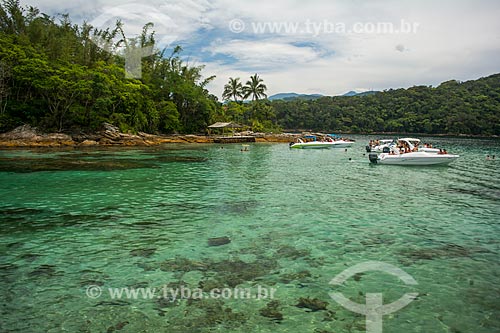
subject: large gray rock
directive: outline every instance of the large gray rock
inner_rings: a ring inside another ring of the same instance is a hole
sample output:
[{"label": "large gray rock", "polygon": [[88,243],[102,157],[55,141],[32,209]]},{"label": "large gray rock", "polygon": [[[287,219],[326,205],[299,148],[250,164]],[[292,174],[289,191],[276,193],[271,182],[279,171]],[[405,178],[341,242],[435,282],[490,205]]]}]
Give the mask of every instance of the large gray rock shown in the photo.
[{"label": "large gray rock", "polygon": [[31,126],[26,124],[18,127],[9,132],[4,133],[0,134],[0,138],[7,140],[36,140],[41,138],[41,134],[36,127],[31,127]]}]

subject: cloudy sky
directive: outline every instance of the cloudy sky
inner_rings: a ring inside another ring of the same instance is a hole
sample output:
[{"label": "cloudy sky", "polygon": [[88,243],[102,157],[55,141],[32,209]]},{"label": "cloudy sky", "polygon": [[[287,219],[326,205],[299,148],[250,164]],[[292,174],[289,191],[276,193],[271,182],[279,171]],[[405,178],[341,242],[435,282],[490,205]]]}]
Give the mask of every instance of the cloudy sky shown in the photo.
[{"label": "cloudy sky", "polygon": [[280,92],[314,93],[337,95],[350,91],[380,90],[418,85],[436,85],[449,79],[468,80],[500,72],[500,0],[429,0],[413,1],[387,0],[311,0],[307,2],[300,0],[154,0],[146,2],[129,2],[121,0],[75,0],[63,2],[59,0],[24,0],[23,3],[35,6],[47,14],[69,13],[75,23],[87,21],[98,27],[112,26],[118,18],[128,26],[127,34],[132,37],[144,23],[153,22],[159,39],[163,45],[182,45],[184,59],[194,65],[206,65],[205,75],[218,75],[208,89],[218,97],[229,77],[240,77],[243,81],[256,72],[266,81],[269,95]]}]

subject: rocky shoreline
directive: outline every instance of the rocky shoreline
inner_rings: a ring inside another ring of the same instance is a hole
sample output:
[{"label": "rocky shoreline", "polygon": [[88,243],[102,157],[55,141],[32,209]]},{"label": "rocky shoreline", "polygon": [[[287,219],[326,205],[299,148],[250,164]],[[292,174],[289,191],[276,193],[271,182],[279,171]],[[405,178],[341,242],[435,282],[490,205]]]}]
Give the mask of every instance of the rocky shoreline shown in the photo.
[{"label": "rocky shoreline", "polygon": [[[169,136],[161,135],[156,135],[140,132],[136,134],[131,134],[123,133],[116,127],[110,124],[105,123],[102,130],[94,134],[80,134],[72,135],[60,133],[43,133],[38,129],[29,125],[23,125],[9,132],[0,134],[0,148],[20,148],[24,147],[28,148],[43,147],[95,147],[118,146],[153,146],[162,144],[177,143],[214,143],[214,137],[197,135],[173,135]],[[297,138],[298,134],[275,134],[253,133],[246,133],[246,135],[254,136],[256,142],[289,142],[293,141]]]}]

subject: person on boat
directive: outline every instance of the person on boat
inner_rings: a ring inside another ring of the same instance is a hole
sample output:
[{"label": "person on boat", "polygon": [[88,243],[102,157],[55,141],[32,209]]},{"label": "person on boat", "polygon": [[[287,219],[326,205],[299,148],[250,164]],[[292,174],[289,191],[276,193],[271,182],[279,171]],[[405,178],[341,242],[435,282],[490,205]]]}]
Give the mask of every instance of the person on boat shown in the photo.
[{"label": "person on boat", "polygon": [[449,153],[445,150],[447,149],[443,149],[443,154],[447,154]]}]

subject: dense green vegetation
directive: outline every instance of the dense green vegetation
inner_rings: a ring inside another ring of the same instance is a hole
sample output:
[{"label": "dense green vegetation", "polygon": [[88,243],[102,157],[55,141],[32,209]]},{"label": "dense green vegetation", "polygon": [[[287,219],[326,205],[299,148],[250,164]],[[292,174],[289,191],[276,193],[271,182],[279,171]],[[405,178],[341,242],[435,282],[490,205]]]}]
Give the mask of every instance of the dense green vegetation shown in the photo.
[{"label": "dense green vegetation", "polygon": [[181,60],[179,46],[169,52],[158,50],[142,61],[142,76],[140,80],[126,78],[124,58],[114,54],[132,54],[136,49],[153,46],[155,42],[151,23],[145,26],[142,35],[135,39],[117,38],[123,35],[122,25],[119,21],[113,29],[97,30],[87,24],[80,26],[72,24],[68,16],[62,16],[56,20],[31,7],[23,9],[17,0],[7,0],[0,7],[0,132],[25,123],[56,131],[97,130],[104,120],[118,125],[123,131],[172,132],[202,132],[222,108],[216,97],[210,94],[205,87],[214,77],[202,78],[202,67],[189,66]]},{"label": "dense green vegetation", "polygon": [[342,97],[324,97],[314,100],[273,101],[272,105],[275,110],[279,125],[286,129],[351,132],[355,133],[386,132],[396,132],[442,134],[495,135],[500,135],[500,73],[477,80],[464,82],[448,81],[441,84],[437,87],[417,86],[407,89],[390,90],[364,96]]},{"label": "dense green vegetation", "polygon": [[111,122],[125,132],[176,133],[204,133],[208,124],[218,121],[233,121],[246,125],[254,131],[278,132],[282,129],[353,132],[398,132],[500,135],[500,74],[473,81],[464,82],[448,81],[435,88],[423,86],[386,91],[364,96],[342,97],[323,97],[314,100],[268,101],[264,82],[256,73],[243,85],[239,78],[230,78],[222,93],[226,104],[220,103],[205,87],[215,76],[203,77],[203,66],[190,66],[181,59],[181,48],[154,51],[152,55],[142,59],[142,75],[140,79],[126,78],[124,55],[135,54],[139,49],[156,45],[153,24],[147,24],[140,36],[134,39],[125,38],[121,22],[103,31],[85,23],[79,26],[72,23],[66,14],[53,19],[32,7],[21,7],[18,0],[4,0],[0,6],[0,133],[23,124],[38,126],[48,131],[89,132],[98,130],[103,122]]}]

